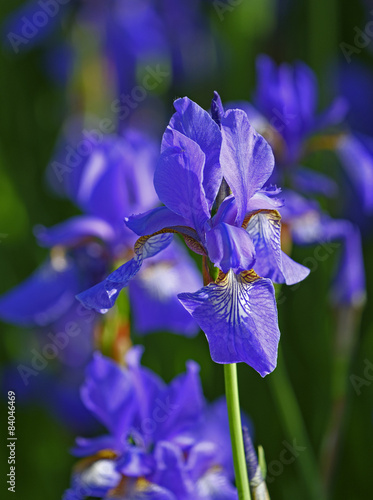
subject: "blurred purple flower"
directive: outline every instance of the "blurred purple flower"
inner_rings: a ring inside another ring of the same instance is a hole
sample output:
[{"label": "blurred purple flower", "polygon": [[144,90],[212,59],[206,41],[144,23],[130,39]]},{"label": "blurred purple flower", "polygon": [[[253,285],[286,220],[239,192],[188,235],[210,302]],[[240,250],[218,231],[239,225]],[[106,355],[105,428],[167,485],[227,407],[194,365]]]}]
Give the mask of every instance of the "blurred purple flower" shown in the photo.
[{"label": "blurred purple flower", "polygon": [[[67,323],[76,323],[84,332],[71,341],[62,356],[69,363],[73,363],[74,356],[86,361],[92,350],[92,333],[99,316],[86,310],[74,299],[76,294],[101,280],[114,264],[130,253],[136,236],[124,225],[124,216],[134,211],[147,209],[155,205],[157,198],[152,183],[155,161],[155,152],[151,141],[138,133],[127,131],[123,137],[108,136],[93,147],[90,155],[80,160],[66,177],[65,190],[69,197],[84,211],[85,215],[76,216],[49,229],[38,227],[36,231],[40,245],[52,248],[50,259],[27,280],[0,298],[0,316],[3,320],[23,326],[46,327],[64,331]],[[196,323],[176,300],[174,295],[187,287],[191,290],[200,284],[201,278],[193,261],[175,242],[163,260],[159,259],[150,263],[133,283],[134,288],[130,295],[134,301],[134,311],[140,316],[134,320],[139,326],[139,333],[147,333],[161,329],[165,329],[188,335],[196,334],[198,330]],[[149,289],[149,283],[154,283],[158,265],[163,271],[163,279],[157,282],[157,293]],[[147,305],[147,319],[138,306],[139,296],[143,291]],[[74,346],[86,344],[87,336],[90,340],[85,349],[75,349]]]},{"label": "blurred purple flower", "polygon": [[[223,400],[210,407],[205,402],[200,383],[198,365],[191,361],[187,364],[187,372],[175,378],[168,386],[154,373],[140,365],[141,348],[135,346],[127,353],[125,369],[97,352],[88,367],[86,379],[81,391],[84,404],[108,430],[108,434],[90,439],[78,438],[73,453],[83,457],[93,455],[92,459],[83,462],[73,475],[71,488],[65,493],[64,499],[85,499],[88,495],[106,499],[115,491],[117,496],[134,498],[175,499],[212,499],[216,498],[230,500],[237,499],[237,493],[232,484],[232,458],[229,443],[229,431],[226,406]],[[209,427],[214,413],[215,420],[213,429]]]}]

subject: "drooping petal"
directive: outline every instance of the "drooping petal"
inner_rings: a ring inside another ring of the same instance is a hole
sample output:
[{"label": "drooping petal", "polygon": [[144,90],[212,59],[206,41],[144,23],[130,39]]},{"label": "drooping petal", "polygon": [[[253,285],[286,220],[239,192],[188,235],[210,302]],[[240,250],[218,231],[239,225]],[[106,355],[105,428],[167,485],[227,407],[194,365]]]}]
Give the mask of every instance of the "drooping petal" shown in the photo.
[{"label": "drooping petal", "polygon": [[193,101],[186,97],[175,100],[174,105],[177,112],[172,117],[164,135],[162,143],[162,150],[168,147],[177,145],[175,142],[175,136],[173,133],[175,130],[183,134],[199,145],[206,157],[203,175],[203,186],[205,191],[209,209],[211,209],[214,202],[222,180],[222,174],[219,162],[219,156],[221,144],[221,137],[219,127],[208,113]]},{"label": "drooping petal", "polygon": [[204,223],[210,218],[210,213],[208,204],[202,182],[204,174],[203,171],[205,163],[205,155],[197,144],[179,132],[173,130],[175,147],[166,149],[161,155],[154,176],[154,185],[160,200],[171,210],[184,218],[188,222],[188,226],[195,228],[198,233],[202,234]]},{"label": "drooping petal", "polygon": [[48,260],[28,278],[22,283],[5,294],[0,299],[0,316],[3,321],[24,326],[44,326],[49,324],[57,319],[69,309],[74,301],[74,296],[79,290],[79,271],[71,259],[61,258],[61,260]]},{"label": "drooping petal", "polygon": [[277,283],[284,283],[291,285],[304,279],[311,272],[307,268],[293,261],[281,251],[281,216],[277,211],[269,210],[262,210],[250,215],[248,221],[244,225],[254,244],[256,255],[256,260],[254,269],[258,275],[263,277],[268,278]]},{"label": "drooping petal", "polygon": [[103,281],[78,295],[77,298],[86,308],[93,309],[101,313],[104,313],[113,306],[121,290],[126,287],[132,278],[137,274],[141,267],[144,260],[156,255],[170,244],[173,238],[172,234],[163,233],[159,234],[141,237],[135,244],[135,257],[120,267],[112,273]]},{"label": "drooping petal", "polygon": [[255,251],[253,243],[248,233],[243,228],[233,226],[222,222],[206,232],[206,242],[209,258],[213,264],[225,273],[232,269],[236,274],[252,268],[255,261]]},{"label": "drooping petal", "polygon": [[263,137],[256,133],[254,129],[250,124],[245,112],[241,110],[229,110],[222,119],[221,123],[222,141],[222,145],[220,159],[223,174],[236,199],[238,212],[237,219],[237,225],[241,225],[246,214],[249,201],[252,196],[263,186],[270,176],[273,170],[274,164],[274,159],[272,151],[270,147]]},{"label": "drooping petal", "polygon": [[357,193],[360,198],[364,208],[370,214],[373,210],[373,141],[365,136],[358,134],[342,136],[337,146],[337,153],[348,175],[355,186]]},{"label": "drooping petal", "polygon": [[35,229],[35,233],[41,246],[51,247],[56,245],[71,246],[80,242],[86,238],[91,238],[96,237],[106,242],[110,242],[114,240],[115,236],[115,232],[112,226],[102,219],[97,217],[85,216],[76,216],[65,221],[50,228],[46,228],[42,226],[37,226]]},{"label": "drooping petal", "polygon": [[280,334],[278,326],[277,312],[273,286],[271,280],[259,277],[252,272],[246,272],[236,276],[231,270],[226,276],[222,275],[216,283],[211,283],[193,294],[180,294],[179,298],[183,305],[192,315],[206,334],[209,344],[212,359],[218,363],[229,363],[244,362],[252,366],[262,377],[273,371],[276,365],[277,350]]}]

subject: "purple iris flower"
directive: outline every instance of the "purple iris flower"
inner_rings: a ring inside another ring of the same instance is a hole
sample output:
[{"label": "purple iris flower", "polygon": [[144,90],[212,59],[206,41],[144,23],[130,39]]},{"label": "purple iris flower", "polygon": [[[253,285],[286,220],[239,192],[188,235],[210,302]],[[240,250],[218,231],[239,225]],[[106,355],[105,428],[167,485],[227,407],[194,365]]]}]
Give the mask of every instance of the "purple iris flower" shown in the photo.
[{"label": "purple iris flower", "polygon": [[[278,66],[267,56],[260,56],[257,61],[258,85],[253,101],[254,105],[244,102],[228,104],[228,108],[237,105],[246,112],[254,127],[266,137],[272,146],[276,161],[276,166],[269,182],[279,182],[283,185],[308,196],[320,195],[333,198],[339,191],[339,185],[324,172],[317,172],[302,166],[303,159],[314,150],[331,150],[338,158],[356,193],[355,205],[360,207],[361,212],[369,213],[373,208],[373,147],[372,140],[360,133],[349,130],[344,119],[348,109],[348,101],[344,98],[336,98],[330,107],[319,115],[316,111],[317,101],[317,83],[315,75],[309,67],[302,63],[298,63],[292,66],[285,64]],[[291,222],[290,226],[294,241],[300,244],[314,244],[338,240],[342,245],[342,254],[335,279],[338,285],[332,288],[333,301],[342,304],[350,303],[355,304],[360,303],[365,294],[364,266],[359,232],[357,228],[347,221],[335,220],[320,212],[318,207],[311,213],[315,216],[299,219],[297,203],[293,204],[294,196],[288,197],[284,192],[285,205],[280,211],[282,215],[286,214],[286,221],[302,221],[296,225]],[[311,206],[312,202],[299,197],[303,201],[299,204]],[[296,229],[307,234],[306,238],[298,237]],[[294,213],[290,214],[292,208]]]},{"label": "purple iris flower", "polygon": [[204,399],[199,378],[199,366],[192,361],[188,362],[186,373],[176,377],[168,386],[153,372],[141,366],[140,361],[142,349],[134,346],[127,354],[124,368],[97,352],[87,368],[87,375],[81,393],[84,404],[108,430],[108,434],[89,439],[78,438],[73,453],[78,456],[88,457],[78,465],[73,475],[71,487],[64,495],[64,500],[83,499],[87,497],[110,498],[132,498],[200,500],[210,499],[233,500],[239,498],[232,483],[233,467],[229,441],[229,428],[225,400],[219,400],[213,405],[207,405]]},{"label": "purple iris flower", "polygon": [[[99,143],[93,144],[90,154],[65,173],[65,189],[68,195],[85,213],[67,220],[49,229],[39,227],[36,232],[41,245],[51,248],[51,258],[23,283],[0,298],[0,316],[3,320],[23,326],[32,326],[61,332],[65,331],[68,324],[74,323],[80,334],[70,338],[70,343],[60,352],[60,356],[67,364],[80,365],[86,362],[92,351],[93,333],[98,324],[99,315],[85,309],[75,300],[75,295],[101,280],[115,263],[131,254],[135,237],[123,222],[124,216],[133,211],[148,209],[156,204],[157,197],[152,184],[156,153],[150,139],[134,131],[128,130],[121,136],[107,136]],[[202,282],[196,266],[187,253],[175,241],[163,258],[149,261],[131,287],[130,292],[135,314],[134,321],[139,333],[143,334],[164,329],[187,335],[195,335],[198,330],[196,323],[178,302],[176,295],[187,287],[192,290]],[[142,299],[147,303],[146,318],[139,305]],[[158,280],[160,270],[162,270],[162,280]]]},{"label": "purple iris flower", "polygon": [[301,62],[292,65],[282,64],[278,66],[267,56],[263,55],[257,58],[257,68],[258,82],[252,105],[246,102],[234,103],[229,106],[239,107],[245,110],[253,126],[268,139],[274,150],[276,159],[276,169],[271,181],[283,184],[284,174],[290,178],[294,188],[300,189],[307,194],[319,194],[330,196],[336,195],[337,187],[334,181],[324,173],[319,173],[301,166],[305,155],[315,150],[332,150],[337,156],[347,175],[358,193],[359,201],[368,213],[373,210],[373,150],[369,140],[359,133],[349,129],[345,120],[349,107],[348,99],[338,96],[329,107],[321,113],[317,113],[318,90],[316,77],[311,68]]},{"label": "purple iris flower", "polygon": [[[279,336],[276,306],[272,281],[293,284],[305,278],[310,270],[296,263],[281,251],[280,237],[281,227],[279,211],[282,202],[274,197],[280,190],[262,189],[272,173],[274,161],[271,149],[264,139],[256,133],[242,110],[231,110],[226,113],[222,110],[217,124],[209,114],[188,98],[175,100],[176,110],[163,136],[162,150],[154,175],[154,185],[159,198],[165,206],[151,210],[143,214],[130,216],[126,221],[128,227],[141,237],[135,245],[135,257],[113,272],[102,282],[77,297],[87,307],[103,313],[113,306],[121,289],[127,286],[140,270],[144,260],[157,254],[169,245],[175,232],[182,235],[189,248],[208,259],[220,272],[216,282],[212,282],[195,293],[183,293],[178,295],[180,301],[206,334],[213,360],[219,363],[245,362],[253,367],[263,376],[275,369]],[[212,214],[223,177],[233,194],[225,195],[215,214]]]}]

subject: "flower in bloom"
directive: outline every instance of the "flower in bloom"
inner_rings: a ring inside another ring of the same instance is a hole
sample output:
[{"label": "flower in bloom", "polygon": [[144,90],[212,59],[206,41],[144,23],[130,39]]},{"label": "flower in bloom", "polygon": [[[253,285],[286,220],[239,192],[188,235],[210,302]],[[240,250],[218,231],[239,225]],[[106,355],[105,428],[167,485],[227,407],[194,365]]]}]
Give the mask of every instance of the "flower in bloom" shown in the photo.
[{"label": "flower in bloom", "polygon": [[292,65],[284,64],[278,66],[267,56],[263,55],[257,58],[257,68],[258,82],[252,105],[246,102],[235,103],[231,104],[246,111],[254,127],[268,139],[274,150],[276,159],[275,179],[282,182],[284,173],[290,176],[293,187],[309,194],[319,193],[328,196],[335,196],[337,185],[324,173],[315,172],[301,165],[306,153],[318,150],[332,150],[336,155],[359,196],[359,200],[367,213],[373,209],[373,151],[369,138],[360,133],[349,129],[344,121],[349,108],[349,101],[343,97],[337,97],[329,107],[320,114],[317,113],[317,105],[318,93],[316,76],[308,66],[301,62]]},{"label": "flower in bloom", "polygon": [[[282,252],[280,239],[281,227],[279,209],[281,201],[274,197],[280,190],[263,188],[274,168],[274,157],[268,144],[253,128],[242,110],[223,111],[220,101],[214,101],[214,118],[187,97],[174,102],[176,110],[163,136],[161,153],[154,175],[154,187],[163,206],[128,218],[125,223],[141,238],[135,243],[135,257],[113,272],[103,282],[78,295],[79,300],[87,307],[103,313],[112,307],[121,289],[129,284],[139,271],[145,259],[157,254],[169,245],[175,233],[181,234],[189,248],[208,259],[213,267],[220,271],[218,278],[194,293],[183,293],[178,295],[180,301],[206,334],[213,360],[219,363],[247,362],[263,376],[275,369],[279,334],[273,282],[292,284],[304,279],[309,271]],[[216,201],[223,179],[232,194],[226,193],[218,207]]]},{"label": "flower in bloom", "polygon": [[[315,171],[302,165],[304,158],[314,151],[329,150],[334,152],[345,172],[355,193],[355,199],[348,209],[347,218],[354,218],[353,212],[359,212],[361,221],[363,213],[370,214],[373,208],[373,148],[372,139],[357,131],[351,130],[344,119],[348,109],[349,102],[343,97],[336,98],[329,108],[320,114],[316,113],[317,99],[317,83],[315,75],[309,67],[300,62],[292,66],[284,64],[278,66],[267,56],[262,55],[257,59],[258,86],[253,99],[253,105],[247,102],[233,103],[226,107],[238,106],[245,111],[255,128],[265,136],[273,147],[276,161],[276,166],[269,182],[279,182],[282,186],[307,196],[320,195],[331,199],[338,194],[339,186],[326,172]],[[294,198],[288,190],[283,192],[284,208],[280,212],[286,215],[286,222],[293,221],[289,226],[295,242],[299,244],[314,244],[337,240],[342,243],[342,253],[335,280],[339,287],[332,287],[332,301],[338,304],[360,304],[365,296],[365,283],[363,257],[361,249],[359,230],[346,220],[335,220],[321,213],[318,208],[312,214],[318,213],[316,218],[309,217],[299,218],[298,210],[294,204]],[[312,239],[300,237],[300,232],[309,234],[313,231]],[[344,191],[342,202],[346,203],[347,197]],[[312,202],[305,200],[310,205],[316,206]],[[290,214],[291,207],[295,209],[294,213]],[[331,160],[326,156],[326,163]]]},{"label": "flower in bloom", "polygon": [[[76,336],[82,349],[82,343],[88,342],[87,350],[91,353],[91,336],[86,330],[92,331],[98,320],[98,315],[85,310],[75,299],[75,295],[103,278],[116,261],[125,257],[131,251],[135,238],[133,234],[123,223],[123,218],[128,211],[146,209],[155,205],[157,198],[151,182],[154,170],[154,160],[153,145],[149,139],[134,131],[127,131],[123,137],[108,136],[93,148],[91,154],[67,175],[68,183],[66,189],[69,196],[86,214],[71,218],[49,229],[42,227],[37,228],[37,235],[41,245],[52,248],[51,258],[26,281],[3,296],[0,301],[0,315],[4,320],[24,326],[50,327],[55,324],[57,331],[65,331],[67,323],[74,322],[84,333]],[[163,259],[151,260],[134,282],[130,292],[135,312],[134,322],[139,332],[143,334],[162,329],[173,330],[186,335],[197,334],[197,326],[179,303],[176,296],[186,286],[191,290],[202,281],[193,261],[180,246],[175,243],[166,252]],[[61,354],[70,364],[74,364],[72,351],[74,342],[73,337]],[[142,296],[147,306],[147,316],[145,319],[138,306]],[[163,280],[156,279],[162,269]],[[75,353],[80,359],[81,351]]]},{"label": "flower in bloom", "polygon": [[142,349],[134,346],[127,354],[125,368],[99,353],[95,354],[87,369],[86,380],[81,390],[82,399],[85,405],[107,429],[108,434],[88,439],[78,437],[73,453],[84,458],[74,472],[70,489],[64,494],[64,500],[79,500],[87,497],[171,500],[213,499],[232,500],[239,498],[232,483],[233,475],[233,464],[229,441],[229,428],[225,400],[219,400],[212,405],[206,404],[201,389],[198,364],[188,361],[186,373],[175,378],[168,386],[153,372],[141,366],[140,361]]}]

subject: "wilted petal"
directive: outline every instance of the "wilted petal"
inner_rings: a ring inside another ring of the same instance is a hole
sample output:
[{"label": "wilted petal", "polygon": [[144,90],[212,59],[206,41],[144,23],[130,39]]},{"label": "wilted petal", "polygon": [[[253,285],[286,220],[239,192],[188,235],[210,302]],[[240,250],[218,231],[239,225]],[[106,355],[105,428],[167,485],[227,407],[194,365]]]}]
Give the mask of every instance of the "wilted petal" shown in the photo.
[{"label": "wilted petal", "polygon": [[249,122],[246,113],[241,110],[229,110],[222,119],[221,123],[222,127],[221,129],[223,138],[220,159],[223,174],[236,199],[238,212],[237,221],[237,225],[241,225],[246,214],[249,201],[252,196],[263,186],[270,176],[273,170],[274,164],[274,159],[272,151],[270,147],[263,137],[256,133],[254,129]]},{"label": "wilted petal", "polygon": [[260,276],[268,278],[277,283],[284,283],[291,285],[304,279],[309,273],[309,269],[293,261],[281,251],[281,215],[276,211],[272,211],[263,210],[249,216],[246,229],[254,244],[256,255],[256,261],[254,267],[256,273]]},{"label": "wilted petal", "polygon": [[207,112],[189,98],[186,97],[175,100],[174,105],[177,111],[172,117],[164,135],[162,145],[162,150],[168,147],[177,145],[175,142],[174,130],[178,131],[199,145],[206,157],[203,175],[203,185],[210,210],[214,202],[222,180],[222,174],[219,162],[219,157],[221,142],[221,137],[219,127]]},{"label": "wilted petal", "polygon": [[252,268],[255,260],[255,251],[253,243],[248,233],[243,228],[234,226],[221,222],[206,233],[206,244],[210,261],[225,273],[232,269],[236,274]]},{"label": "wilted petal", "polygon": [[212,359],[218,363],[229,363],[244,362],[250,365],[263,376],[274,370],[277,358],[277,348],[280,336],[274,290],[271,280],[263,278],[259,279],[256,274],[246,272],[236,276],[231,270],[227,275],[223,276],[215,283],[211,283],[194,294],[180,294],[179,298],[183,305],[192,315],[205,333],[209,342]]}]

